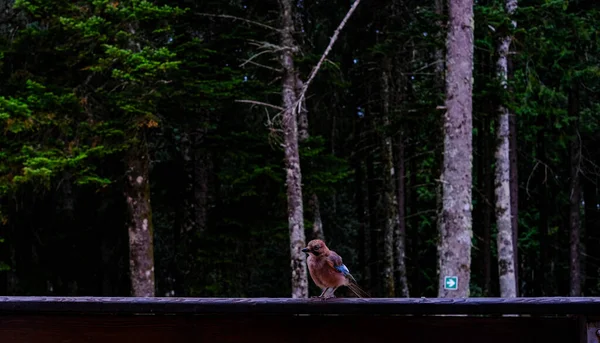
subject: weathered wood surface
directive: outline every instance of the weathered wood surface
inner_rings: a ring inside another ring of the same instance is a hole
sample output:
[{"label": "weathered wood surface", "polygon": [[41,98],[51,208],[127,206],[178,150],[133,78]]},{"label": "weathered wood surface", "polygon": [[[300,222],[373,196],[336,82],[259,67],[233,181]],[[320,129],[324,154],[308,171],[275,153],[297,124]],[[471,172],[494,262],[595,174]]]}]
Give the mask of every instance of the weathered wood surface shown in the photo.
[{"label": "weathered wood surface", "polygon": [[141,342],[145,343],[206,342],[240,343],[253,342],[303,343],[320,341],[349,343],[358,342],[399,342],[406,343],[437,342],[452,343],[456,342],[517,343],[561,343],[578,342],[578,325],[576,319],[556,318],[491,318],[382,316],[293,316],[289,315],[251,316],[228,315],[224,316],[170,316],[98,315],[94,316],[64,315],[47,316],[28,315],[24,316],[0,316],[0,343],[43,343],[66,342],[89,343],[124,343]]},{"label": "weathered wood surface", "polygon": [[176,314],[230,314],[234,313],[253,314],[339,314],[372,315],[408,314],[412,315],[451,314],[488,314],[492,315],[507,314],[557,315],[600,315],[600,298],[560,298],[556,297],[542,298],[478,298],[456,299],[428,298],[372,298],[368,299],[348,298],[337,298],[324,301],[317,299],[265,298],[136,298],[132,297],[114,298],[90,297],[0,297],[0,314],[34,313],[39,314],[47,312],[96,314],[101,313],[122,314],[145,313]]}]

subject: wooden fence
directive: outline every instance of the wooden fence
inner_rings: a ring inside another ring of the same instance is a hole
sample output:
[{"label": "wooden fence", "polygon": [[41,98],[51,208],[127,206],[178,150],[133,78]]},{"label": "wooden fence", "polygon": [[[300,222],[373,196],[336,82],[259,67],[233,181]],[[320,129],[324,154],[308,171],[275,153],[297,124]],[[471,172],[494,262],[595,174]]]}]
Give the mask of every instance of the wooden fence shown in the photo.
[{"label": "wooden fence", "polygon": [[513,299],[489,298],[449,299],[429,298],[391,299],[306,299],[253,298],[249,299],[223,298],[182,298],[0,297],[0,343],[53,342],[107,342],[111,343],[200,342],[318,343],[385,342],[411,343],[416,342],[468,342],[511,343],[523,342],[600,343],[600,298],[519,298]]}]

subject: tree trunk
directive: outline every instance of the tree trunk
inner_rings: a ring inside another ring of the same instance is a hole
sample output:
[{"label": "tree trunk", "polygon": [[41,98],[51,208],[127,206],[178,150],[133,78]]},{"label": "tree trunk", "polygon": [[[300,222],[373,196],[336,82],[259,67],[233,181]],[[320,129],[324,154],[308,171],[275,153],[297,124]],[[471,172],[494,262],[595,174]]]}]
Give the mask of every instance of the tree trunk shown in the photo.
[{"label": "tree trunk", "polygon": [[[441,89],[443,85],[444,63],[444,52],[442,48],[437,48],[434,55],[435,61],[435,73],[438,77],[437,78],[437,82]],[[441,17],[444,13],[444,0],[435,0],[435,4],[434,4],[436,16],[437,15]],[[443,29],[443,25],[441,20],[436,23],[440,31],[439,38],[441,40]]]},{"label": "tree trunk", "polygon": [[[320,210],[320,203],[317,194],[313,192],[310,195],[310,200],[309,200],[313,216],[313,224],[311,236],[311,239],[318,239],[325,240]],[[305,141],[310,137],[308,117],[308,112],[305,99],[304,98],[298,115],[298,138],[299,142]],[[296,98],[299,98],[304,85],[298,73],[296,73]]]},{"label": "tree trunk", "polygon": [[[509,120],[510,114],[508,109],[504,104],[500,104],[497,129],[497,143],[495,157],[495,189],[496,203],[495,207],[497,228],[497,240],[498,262],[500,293],[501,297],[516,297],[516,289],[515,268],[513,234],[511,213],[510,182],[509,139]],[[511,42],[511,36],[507,34],[504,38],[503,36],[498,46],[498,52],[499,56],[497,64],[499,78],[502,86],[506,89],[507,85],[508,66],[507,59]],[[516,0],[506,0],[506,9],[509,16],[512,16],[516,7]]]},{"label": "tree trunk", "polygon": [[569,93],[569,116],[577,118],[574,122],[574,136],[570,143],[570,153],[571,157],[570,164],[570,214],[569,218],[570,234],[570,296],[576,297],[581,296],[582,285],[580,255],[581,249],[580,242],[581,220],[580,216],[581,196],[580,170],[581,166],[581,148],[579,130],[578,88],[575,85]]},{"label": "tree trunk", "polygon": [[383,184],[384,189],[383,202],[385,216],[385,220],[383,236],[383,253],[384,257],[383,270],[383,283],[385,296],[390,297],[395,297],[394,268],[394,233],[396,226],[397,216],[396,211],[393,173],[394,175],[392,138],[389,135],[390,121],[389,117],[390,107],[390,81],[389,77],[390,67],[390,62],[386,59],[384,62],[384,66],[382,74],[382,101],[383,105],[382,122],[383,133],[380,140],[382,144]]},{"label": "tree trunk", "polygon": [[[308,123],[308,112],[305,99],[303,99],[300,109],[298,113],[298,140],[302,142],[309,138]],[[301,94],[301,92],[304,86],[304,84],[300,77],[299,73],[296,73],[295,87],[296,97],[297,99]]]},{"label": "tree trunk", "polygon": [[199,128],[193,131],[187,129],[182,135],[182,157],[184,161],[184,169],[187,177],[186,186],[186,194],[184,202],[185,206],[183,223],[181,232],[185,235],[186,233],[193,232],[192,234],[201,233],[206,229],[207,217],[209,175],[210,165],[210,156],[204,151],[200,147],[206,133],[204,129]]},{"label": "tree trunk", "polygon": [[[537,282],[537,296],[546,296],[550,294],[550,289],[547,274],[547,267],[550,263],[549,256],[548,231],[548,195],[547,176],[548,172],[545,166],[540,166],[538,172],[538,195],[539,199],[538,208],[539,215],[538,228],[540,235],[540,259],[537,265],[537,276],[535,279]],[[538,145],[537,150],[537,157],[540,161],[544,161],[546,152],[545,145],[545,136],[543,130],[538,131],[537,140]],[[543,128],[545,126],[542,118],[539,118],[538,125]]]},{"label": "tree trunk", "polygon": [[207,152],[200,148],[201,142],[203,140],[206,133],[204,129],[198,129],[194,138],[194,160],[193,164],[194,168],[194,181],[193,185],[194,189],[194,204],[195,232],[201,234],[206,230],[207,222],[208,194],[209,180],[209,172],[211,165],[211,157]]},{"label": "tree trunk", "polygon": [[310,201],[312,206],[313,216],[312,239],[318,239],[325,240],[324,235],[322,222],[320,212],[320,207],[319,200],[318,196],[313,192]]},{"label": "tree trunk", "polygon": [[484,275],[484,283],[483,292],[485,296],[491,296],[492,292],[491,284],[492,276],[492,256],[491,245],[492,207],[491,202],[493,198],[492,181],[492,169],[490,163],[492,159],[492,150],[488,129],[490,125],[490,119],[484,119],[484,125],[485,129],[481,131],[484,136],[483,153],[483,194],[482,198],[484,199],[483,206],[483,253]]},{"label": "tree trunk", "polygon": [[8,255],[10,269],[6,271],[7,279],[6,291],[8,296],[14,296],[19,295],[19,276],[17,272],[20,267],[18,261],[18,246],[21,241],[19,238],[22,234],[22,230],[17,229],[13,220],[8,223],[9,227],[9,235],[6,242],[8,246]]},{"label": "tree trunk", "polygon": [[406,197],[406,184],[405,161],[405,156],[404,137],[402,133],[398,139],[397,150],[396,172],[397,172],[396,182],[397,212],[398,220],[395,238],[396,271],[397,277],[398,292],[401,297],[409,297],[409,289],[407,277],[406,256],[406,205],[405,201]]},{"label": "tree trunk", "polygon": [[[600,259],[600,236],[599,232],[600,224],[600,210],[597,206],[600,201],[598,187],[600,179],[597,177],[587,177],[582,179],[583,185],[584,208],[585,242],[586,251],[588,252],[588,260],[593,261]],[[590,262],[586,266],[586,272],[587,280],[590,280],[595,283],[589,286],[596,287],[600,273],[600,269],[597,263]]]},{"label": "tree trunk", "polygon": [[112,252],[111,249],[110,242],[106,234],[103,233],[100,239],[101,267],[101,296],[113,296],[111,272],[110,264]]},{"label": "tree trunk", "polygon": [[[440,229],[439,258],[439,268],[440,276],[438,296],[446,298],[469,297],[471,255],[472,223],[472,94],[473,74],[473,0],[454,0],[449,2],[449,28],[447,40],[446,79],[446,112],[444,126],[444,158],[442,174],[442,183],[443,205]],[[457,277],[449,280],[449,286],[454,286],[452,282],[458,282],[456,289],[446,289],[445,277]]]},{"label": "tree trunk", "polygon": [[[519,272],[520,268],[518,244],[519,233],[518,226],[519,201],[518,200],[519,194],[518,171],[518,166],[517,162],[518,156],[517,131],[517,119],[515,114],[510,114],[509,119],[509,148],[510,170],[510,186],[511,208],[511,216],[513,235],[513,249],[515,268],[516,297],[520,296],[520,289]],[[511,78],[513,73],[512,59],[507,55],[508,77]],[[516,22],[513,22],[513,27],[516,27]],[[515,9],[516,11],[517,3],[515,0]]]},{"label": "tree trunk", "polygon": [[150,201],[149,172],[149,162],[147,149],[144,143],[137,142],[127,151],[126,163],[125,195],[129,212],[129,247],[130,275],[132,291],[132,296],[141,297],[153,297],[155,293],[154,260],[152,211]]},{"label": "tree trunk", "polygon": [[[378,198],[377,191],[377,184],[375,178],[374,161],[372,154],[368,153],[366,159],[367,183],[369,227],[370,237],[369,262],[371,279],[370,288],[370,292],[374,294],[378,293],[380,288],[379,274],[379,260],[380,256],[379,249],[379,231],[377,217],[378,217],[377,208]],[[370,125],[371,132],[374,125]]]},{"label": "tree trunk", "polygon": [[[417,215],[418,211],[419,195],[417,191],[418,184],[417,177],[418,166],[416,158],[412,157],[409,162],[409,186],[406,188],[407,198],[409,202],[409,215],[411,218],[409,222],[409,226],[412,230],[410,231],[412,239],[408,246],[411,246],[411,260],[415,271],[412,292],[413,296],[421,296],[424,283],[426,288],[429,286],[424,280],[421,270],[421,258],[422,236],[419,232],[420,217]],[[409,152],[414,156],[416,149],[413,147]]]},{"label": "tree trunk", "polygon": [[362,162],[360,159],[356,158],[354,167],[355,171],[355,200],[357,215],[359,223],[359,234],[358,232],[359,239],[359,265],[362,269],[363,279],[366,285],[370,283],[370,271],[368,263],[369,241],[369,231],[367,230],[368,224],[365,213],[366,211],[366,207],[365,194],[363,190],[364,174]]},{"label": "tree trunk", "polygon": [[516,297],[516,283],[514,270],[513,235],[511,216],[510,191],[509,183],[510,173],[510,169],[508,151],[508,118],[509,114],[507,108],[501,107],[499,116],[497,136],[498,142],[495,158],[496,162],[495,177],[495,189],[496,203],[495,207],[497,227],[498,232],[497,237],[498,267],[500,286],[500,297]]},{"label": "tree trunk", "polygon": [[283,47],[281,55],[281,63],[283,68],[282,83],[282,98],[284,107],[283,120],[284,140],[288,210],[288,217],[290,240],[291,266],[292,272],[292,298],[308,298],[308,285],[306,261],[306,255],[300,250],[306,247],[303,218],[302,186],[300,160],[298,146],[298,118],[295,106],[297,100],[296,91],[296,71],[294,65],[293,55],[296,48],[292,35],[294,31],[293,20],[293,7],[292,0],[280,0],[281,14],[281,46]]},{"label": "tree trunk", "polygon": [[517,157],[518,153],[516,115],[512,113],[509,118],[509,147],[510,169],[510,187],[511,209],[511,216],[513,235],[513,250],[515,265],[515,281],[517,285],[516,294],[519,297],[520,289],[519,272],[520,268],[518,244],[518,239],[519,235],[518,224],[519,202],[518,198],[519,194],[518,171]]}]

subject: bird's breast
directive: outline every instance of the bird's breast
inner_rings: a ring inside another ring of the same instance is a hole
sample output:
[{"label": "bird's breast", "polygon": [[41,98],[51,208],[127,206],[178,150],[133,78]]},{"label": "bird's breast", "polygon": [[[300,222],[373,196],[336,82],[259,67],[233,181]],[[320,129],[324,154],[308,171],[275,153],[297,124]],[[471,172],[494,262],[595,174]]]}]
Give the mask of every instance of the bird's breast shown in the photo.
[{"label": "bird's breast", "polygon": [[321,258],[317,258],[311,255],[307,261],[308,266],[311,277],[317,286],[321,288],[332,287],[338,287],[345,284],[346,280],[344,276],[329,265],[325,259]]}]

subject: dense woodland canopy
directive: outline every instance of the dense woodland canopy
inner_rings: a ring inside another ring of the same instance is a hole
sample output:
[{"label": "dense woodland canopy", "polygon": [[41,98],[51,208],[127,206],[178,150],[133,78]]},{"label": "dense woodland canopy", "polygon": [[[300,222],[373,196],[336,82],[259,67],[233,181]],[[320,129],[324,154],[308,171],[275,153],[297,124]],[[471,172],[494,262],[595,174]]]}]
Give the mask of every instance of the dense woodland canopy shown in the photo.
[{"label": "dense woodland canopy", "polygon": [[[466,83],[453,67],[453,23],[470,19],[448,10],[470,4],[464,0],[362,0],[348,20],[302,98],[301,89],[330,42],[331,37],[356,0],[233,0],[229,1],[63,0],[4,0],[0,2],[0,277],[0,295],[36,295],[280,297],[303,296],[299,271],[305,262],[293,249],[319,236],[340,255],[360,284],[375,297],[437,297],[443,254],[437,255],[448,228],[445,217],[447,200],[468,201],[447,196],[455,185],[440,175],[450,169],[467,170],[472,207],[465,219],[465,233],[472,229],[470,264],[463,271],[470,275],[469,296],[501,296],[514,258],[517,296],[600,295],[600,4],[597,0],[494,0],[475,0],[473,11],[472,49],[472,95],[460,90],[458,95],[472,102],[472,131],[452,120],[452,81]],[[473,138],[452,157],[444,143],[447,125],[456,125]],[[511,233],[518,253],[507,256]],[[309,296],[321,293],[309,278]],[[498,70],[505,56],[506,74]],[[299,145],[297,160],[290,149]]]}]

